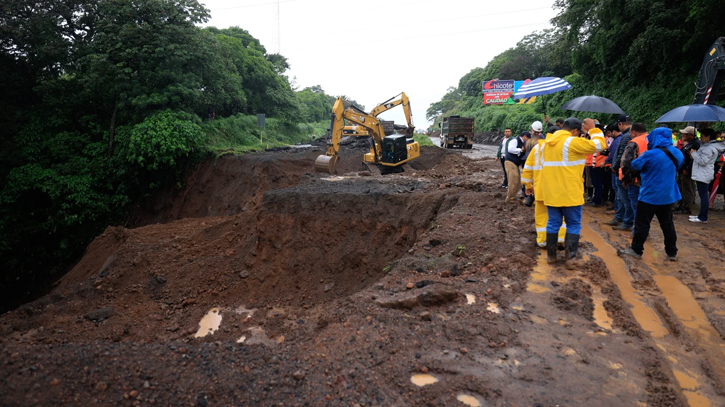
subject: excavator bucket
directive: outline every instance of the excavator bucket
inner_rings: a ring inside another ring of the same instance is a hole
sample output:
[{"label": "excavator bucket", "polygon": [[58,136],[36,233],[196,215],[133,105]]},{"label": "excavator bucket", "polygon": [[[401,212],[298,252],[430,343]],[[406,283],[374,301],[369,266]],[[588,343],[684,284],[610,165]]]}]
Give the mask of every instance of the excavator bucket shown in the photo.
[{"label": "excavator bucket", "polygon": [[315,168],[316,172],[327,172],[330,174],[336,174],[336,168],[339,157],[335,156],[320,155],[315,161]]}]

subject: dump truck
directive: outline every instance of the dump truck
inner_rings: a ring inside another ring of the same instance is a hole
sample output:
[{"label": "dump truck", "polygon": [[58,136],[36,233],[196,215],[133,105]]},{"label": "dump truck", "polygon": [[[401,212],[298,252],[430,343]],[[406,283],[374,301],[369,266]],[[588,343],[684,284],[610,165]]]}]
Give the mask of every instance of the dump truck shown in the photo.
[{"label": "dump truck", "polygon": [[455,116],[444,117],[441,125],[440,146],[444,148],[452,148],[456,147],[468,149],[471,149],[473,145],[474,125],[474,118]]}]

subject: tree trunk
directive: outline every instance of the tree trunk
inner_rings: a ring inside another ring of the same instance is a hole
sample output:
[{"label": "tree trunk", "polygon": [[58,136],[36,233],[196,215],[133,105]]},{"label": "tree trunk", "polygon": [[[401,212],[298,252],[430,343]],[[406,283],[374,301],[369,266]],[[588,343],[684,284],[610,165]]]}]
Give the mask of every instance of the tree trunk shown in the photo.
[{"label": "tree trunk", "polygon": [[113,149],[113,143],[115,136],[115,125],[118,108],[119,99],[121,94],[117,95],[110,123],[109,138],[109,144],[108,148],[107,159],[110,159]]}]

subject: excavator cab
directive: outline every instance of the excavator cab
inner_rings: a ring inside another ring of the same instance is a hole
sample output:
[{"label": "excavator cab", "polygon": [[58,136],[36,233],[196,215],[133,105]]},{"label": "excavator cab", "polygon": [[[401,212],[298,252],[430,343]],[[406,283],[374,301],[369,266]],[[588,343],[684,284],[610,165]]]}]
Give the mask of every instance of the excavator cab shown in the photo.
[{"label": "excavator cab", "polygon": [[382,141],[382,163],[395,164],[408,159],[407,143],[407,139],[405,135],[396,135],[385,136]]}]

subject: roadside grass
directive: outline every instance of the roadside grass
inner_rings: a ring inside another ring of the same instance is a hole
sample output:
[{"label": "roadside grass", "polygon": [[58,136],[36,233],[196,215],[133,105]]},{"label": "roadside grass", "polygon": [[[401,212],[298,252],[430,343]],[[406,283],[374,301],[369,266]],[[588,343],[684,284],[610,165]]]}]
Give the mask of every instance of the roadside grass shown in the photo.
[{"label": "roadside grass", "polygon": [[241,154],[265,150],[265,149],[310,142],[325,135],[329,121],[314,123],[291,123],[276,119],[270,118],[266,120],[264,128],[257,127],[257,116],[239,114],[231,117],[204,122],[203,129],[207,138],[205,149],[210,153],[217,156],[232,154]]},{"label": "roadside grass", "polygon": [[427,135],[421,134],[416,132],[413,136],[413,140],[414,140],[419,143],[420,146],[435,146],[435,145],[430,139]]}]

